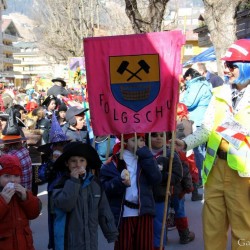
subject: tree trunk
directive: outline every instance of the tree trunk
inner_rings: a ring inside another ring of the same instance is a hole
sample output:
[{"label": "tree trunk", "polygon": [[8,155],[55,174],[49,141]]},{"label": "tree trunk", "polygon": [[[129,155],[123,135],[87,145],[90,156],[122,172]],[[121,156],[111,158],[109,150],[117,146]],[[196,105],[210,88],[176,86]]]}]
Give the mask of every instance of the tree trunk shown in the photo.
[{"label": "tree trunk", "polygon": [[238,6],[243,0],[203,0],[205,9],[204,19],[210,33],[210,37],[215,49],[216,53],[218,72],[219,75],[223,76],[223,70],[222,63],[220,59],[225,53],[227,48],[237,39],[236,34],[236,10]]},{"label": "tree trunk", "polygon": [[143,17],[138,8],[137,0],[125,0],[126,8],[126,13],[132,25],[134,32],[137,33],[154,32],[161,31],[161,26],[166,6],[169,1],[170,0],[149,0],[149,3],[147,8],[143,8],[146,9],[145,15]]}]

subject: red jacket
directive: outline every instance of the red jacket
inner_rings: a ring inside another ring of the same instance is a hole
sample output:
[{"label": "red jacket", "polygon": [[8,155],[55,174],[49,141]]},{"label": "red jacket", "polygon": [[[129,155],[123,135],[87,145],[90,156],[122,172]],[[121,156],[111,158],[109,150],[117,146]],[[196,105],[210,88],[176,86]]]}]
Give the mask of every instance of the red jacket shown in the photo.
[{"label": "red jacket", "polygon": [[15,194],[12,198],[8,205],[0,194],[0,249],[9,250],[34,250],[32,232],[29,225],[29,221],[38,217],[40,212],[40,200],[29,191],[27,191],[27,200],[23,201]]}]

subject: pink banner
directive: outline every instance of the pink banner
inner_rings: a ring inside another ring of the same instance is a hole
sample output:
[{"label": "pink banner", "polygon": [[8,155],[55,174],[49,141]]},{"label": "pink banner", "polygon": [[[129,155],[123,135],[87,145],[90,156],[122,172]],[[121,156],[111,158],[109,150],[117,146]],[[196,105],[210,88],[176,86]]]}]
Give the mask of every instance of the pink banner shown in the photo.
[{"label": "pink banner", "polygon": [[185,39],[181,31],[172,31],[168,32],[163,32],[120,36],[88,38],[84,39],[84,47],[86,67],[88,93],[90,109],[91,122],[95,136],[111,134],[115,135],[123,133],[163,131],[170,131],[175,130],[176,120],[176,105],[178,101],[178,93],[179,85],[178,80],[182,70],[181,63],[181,46],[185,43]]}]

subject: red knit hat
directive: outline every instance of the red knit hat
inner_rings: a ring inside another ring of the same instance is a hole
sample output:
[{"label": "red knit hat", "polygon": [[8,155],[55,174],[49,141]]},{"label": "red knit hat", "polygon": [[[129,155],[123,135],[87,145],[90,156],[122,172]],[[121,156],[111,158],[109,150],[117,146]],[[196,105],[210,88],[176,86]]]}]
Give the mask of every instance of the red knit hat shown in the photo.
[{"label": "red knit hat", "polygon": [[20,162],[18,157],[14,155],[10,155],[6,154],[7,155],[2,155],[0,158],[0,176],[4,174],[17,175],[23,176],[22,175],[22,171]]},{"label": "red knit hat", "polygon": [[186,118],[187,120],[189,112],[188,111],[187,106],[183,103],[178,103],[177,108],[177,115],[180,120],[183,120],[181,119]]}]

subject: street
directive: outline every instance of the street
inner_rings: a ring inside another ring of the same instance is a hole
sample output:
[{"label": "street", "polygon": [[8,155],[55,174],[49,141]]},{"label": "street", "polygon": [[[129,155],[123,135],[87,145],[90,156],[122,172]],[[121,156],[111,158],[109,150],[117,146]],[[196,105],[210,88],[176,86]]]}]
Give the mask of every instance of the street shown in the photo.
[{"label": "street", "polygon": [[[190,230],[194,232],[196,236],[194,241],[188,244],[184,245],[179,244],[179,237],[178,233],[176,229],[168,232],[168,243],[165,249],[173,250],[177,249],[184,250],[203,250],[202,225],[201,219],[202,207],[202,202],[198,201],[194,202],[191,201],[191,196],[189,193],[186,197],[186,213],[188,217]],[[47,199],[46,184],[39,186],[39,193],[38,195],[41,200],[43,204],[42,212],[37,220],[31,221],[31,228],[33,232],[33,236],[34,244],[36,250],[47,250],[48,239],[47,218]],[[113,244],[108,244],[102,233],[99,228],[99,240],[98,244],[99,246],[99,250],[113,250]],[[202,192],[202,189],[199,189],[199,192]],[[228,250],[231,248],[228,245]]]}]

